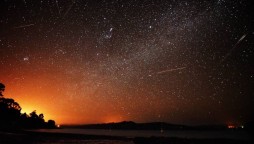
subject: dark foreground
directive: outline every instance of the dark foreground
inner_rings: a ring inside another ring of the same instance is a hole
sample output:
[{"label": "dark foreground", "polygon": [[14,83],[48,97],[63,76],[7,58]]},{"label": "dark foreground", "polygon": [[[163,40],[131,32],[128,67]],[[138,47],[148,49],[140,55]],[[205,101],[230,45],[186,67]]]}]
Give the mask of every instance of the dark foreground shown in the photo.
[{"label": "dark foreground", "polygon": [[67,144],[65,143],[72,144],[77,144],[75,143],[84,144],[250,144],[254,142],[251,140],[241,140],[221,139],[198,139],[178,138],[156,137],[145,138],[141,137],[129,138],[125,137],[109,136],[101,136],[77,134],[55,133],[37,132],[23,131],[1,132],[0,130],[0,144],[13,144],[17,143],[36,144]]}]

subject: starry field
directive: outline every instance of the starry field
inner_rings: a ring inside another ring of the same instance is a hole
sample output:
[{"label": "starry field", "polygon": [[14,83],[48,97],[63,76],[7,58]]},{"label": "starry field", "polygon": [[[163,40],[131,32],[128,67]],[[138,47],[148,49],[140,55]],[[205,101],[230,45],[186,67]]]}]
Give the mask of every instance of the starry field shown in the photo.
[{"label": "starry field", "polygon": [[30,112],[34,110],[45,114],[46,118],[55,119],[58,124],[69,124],[115,122],[126,120],[141,122],[163,121],[171,123],[190,124],[240,124],[253,120],[254,89],[254,65],[253,61],[254,55],[253,27],[254,21],[250,1],[242,0],[184,1],[172,0],[103,0],[99,1],[93,0],[1,0],[0,5],[0,81],[6,85],[5,96],[16,99],[22,107],[22,112]]}]

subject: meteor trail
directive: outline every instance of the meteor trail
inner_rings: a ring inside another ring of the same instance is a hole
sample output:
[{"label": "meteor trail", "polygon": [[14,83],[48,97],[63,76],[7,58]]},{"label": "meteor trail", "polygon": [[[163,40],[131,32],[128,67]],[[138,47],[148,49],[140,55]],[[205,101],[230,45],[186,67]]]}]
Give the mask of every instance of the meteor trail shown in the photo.
[{"label": "meteor trail", "polygon": [[23,25],[15,27],[14,28],[16,29],[28,27],[35,25],[33,24],[26,24],[28,25]]},{"label": "meteor trail", "polygon": [[72,3],[64,14],[63,17],[64,18],[69,12],[72,8],[75,2],[76,1],[72,1]]},{"label": "meteor trail", "polygon": [[164,70],[156,73],[158,74],[162,74],[175,71],[181,70],[187,68],[185,67],[182,67],[173,69]]},{"label": "meteor trail", "polygon": [[60,9],[58,4],[58,0],[55,1],[59,14],[60,16],[61,14]]},{"label": "meteor trail", "polygon": [[237,42],[233,47],[225,56],[221,61],[220,63],[224,62],[231,54],[233,51],[239,44],[246,36],[248,34],[244,34]]}]

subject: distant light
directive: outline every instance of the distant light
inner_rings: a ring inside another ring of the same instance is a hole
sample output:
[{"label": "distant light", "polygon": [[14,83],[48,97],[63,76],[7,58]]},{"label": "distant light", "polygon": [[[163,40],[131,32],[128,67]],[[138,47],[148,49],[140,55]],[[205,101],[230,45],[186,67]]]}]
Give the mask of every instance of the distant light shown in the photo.
[{"label": "distant light", "polygon": [[164,131],[161,127],[160,133],[163,133]]},{"label": "distant light", "polygon": [[24,57],[23,59],[24,61],[28,61],[29,59],[29,57]]},{"label": "distant light", "polygon": [[242,124],[241,128],[243,129],[244,127]]},{"label": "distant light", "polygon": [[57,125],[57,128],[60,128],[60,125]]},{"label": "distant light", "polygon": [[232,129],[237,128],[233,125],[228,125],[229,130],[230,129]]}]

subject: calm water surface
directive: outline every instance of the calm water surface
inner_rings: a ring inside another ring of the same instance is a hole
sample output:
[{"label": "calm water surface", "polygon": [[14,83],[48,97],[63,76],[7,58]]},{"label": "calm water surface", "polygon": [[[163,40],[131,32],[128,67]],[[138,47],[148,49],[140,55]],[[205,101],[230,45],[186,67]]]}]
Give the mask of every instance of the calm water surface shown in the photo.
[{"label": "calm water surface", "polygon": [[82,134],[89,135],[99,135],[116,136],[120,136],[132,138],[135,137],[149,137],[153,136],[164,137],[169,137],[188,138],[219,138],[238,139],[247,140],[251,138],[249,134],[244,131],[236,131],[232,130],[224,131],[162,131],[164,132],[158,131],[151,131],[145,130],[147,131],[139,130],[111,130],[91,129],[69,129],[65,128],[67,129],[46,129],[34,130],[38,132],[43,132],[62,133]]}]

